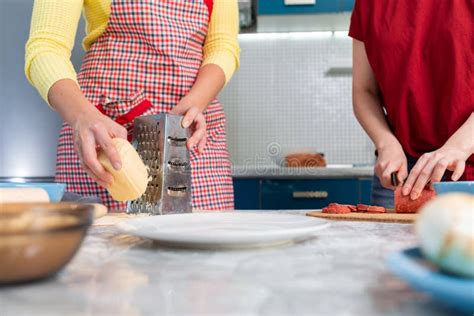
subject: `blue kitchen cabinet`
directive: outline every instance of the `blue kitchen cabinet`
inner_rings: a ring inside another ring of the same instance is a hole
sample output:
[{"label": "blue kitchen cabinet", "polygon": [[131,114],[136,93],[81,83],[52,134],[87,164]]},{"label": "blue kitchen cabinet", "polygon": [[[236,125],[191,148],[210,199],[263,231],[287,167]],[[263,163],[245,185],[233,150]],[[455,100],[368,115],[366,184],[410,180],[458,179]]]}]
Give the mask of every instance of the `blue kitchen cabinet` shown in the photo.
[{"label": "blue kitchen cabinet", "polygon": [[370,204],[372,179],[367,178],[325,179],[260,179],[234,178],[235,208],[239,210],[267,210],[290,209],[319,209],[331,203],[352,204]]},{"label": "blue kitchen cabinet", "polygon": [[256,210],[261,209],[260,199],[260,195],[261,179],[244,179],[234,178],[233,182],[234,188],[235,208],[239,210]]},{"label": "blue kitchen cabinet", "polygon": [[372,182],[372,178],[364,178],[359,180],[360,197],[360,201],[359,203],[370,205],[371,203],[371,196]]},{"label": "blue kitchen cabinet", "polygon": [[263,180],[261,190],[261,199],[262,209],[319,209],[331,203],[352,204],[357,204],[360,200],[360,191],[358,179],[319,179],[315,180]]},{"label": "blue kitchen cabinet", "polygon": [[354,0],[316,0],[316,4],[312,5],[285,5],[284,0],[258,0],[258,15],[270,15],[293,14],[304,14],[327,13],[350,12],[353,10]]}]

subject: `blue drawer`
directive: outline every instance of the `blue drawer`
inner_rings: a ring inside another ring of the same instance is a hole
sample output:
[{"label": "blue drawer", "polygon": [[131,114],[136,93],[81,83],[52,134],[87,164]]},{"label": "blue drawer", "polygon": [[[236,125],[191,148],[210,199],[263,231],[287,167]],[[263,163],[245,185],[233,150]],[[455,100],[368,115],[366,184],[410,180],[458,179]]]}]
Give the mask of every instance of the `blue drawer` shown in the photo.
[{"label": "blue drawer", "polygon": [[371,203],[372,180],[372,178],[364,178],[359,180],[360,192],[360,203],[370,205]]},{"label": "blue drawer", "polygon": [[284,4],[284,0],[259,0],[258,5],[258,15],[269,15],[292,14],[333,13],[342,12],[352,12],[354,4],[354,0],[316,0],[316,5],[296,5],[288,6]]},{"label": "blue drawer", "polygon": [[326,179],[322,180],[263,180],[261,188],[261,205],[262,209],[319,209],[332,202],[344,204],[358,204],[361,198],[360,184],[358,179]]},{"label": "blue drawer", "polygon": [[261,179],[233,179],[234,189],[235,209],[240,210],[257,210],[261,208],[260,195]]}]

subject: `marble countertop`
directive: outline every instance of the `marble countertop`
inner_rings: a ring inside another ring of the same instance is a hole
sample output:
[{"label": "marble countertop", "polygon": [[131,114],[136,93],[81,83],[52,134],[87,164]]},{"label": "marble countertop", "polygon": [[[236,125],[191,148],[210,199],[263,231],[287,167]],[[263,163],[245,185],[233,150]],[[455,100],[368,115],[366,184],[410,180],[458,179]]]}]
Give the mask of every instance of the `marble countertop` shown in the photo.
[{"label": "marble countertop", "polygon": [[253,250],[207,251],[162,248],[151,241],[119,233],[114,226],[108,225],[92,227],[79,252],[67,267],[54,278],[38,283],[9,287],[0,287],[0,312],[1,316],[16,315],[237,315],[448,315],[453,313],[426,296],[412,290],[403,282],[394,277],[387,269],[384,258],[390,253],[416,244],[411,225],[362,222],[333,222],[332,226],[305,242],[285,247]]},{"label": "marble countertop", "polygon": [[279,167],[275,165],[265,166],[253,166],[233,166],[232,171],[232,176],[235,178],[247,178],[292,179],[307,179],[330,178],[343,178],[366,177],[372,177],[374,173],[373,166],[358,166],[354,167],[341,165],[339,166],[331,166],[323,168],[297,168]]}]

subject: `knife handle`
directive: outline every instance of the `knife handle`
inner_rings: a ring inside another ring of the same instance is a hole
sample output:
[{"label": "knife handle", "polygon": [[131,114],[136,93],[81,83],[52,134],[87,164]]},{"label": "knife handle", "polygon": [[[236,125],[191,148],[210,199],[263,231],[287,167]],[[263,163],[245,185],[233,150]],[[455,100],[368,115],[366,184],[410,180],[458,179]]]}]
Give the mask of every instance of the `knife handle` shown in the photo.
[{"label": "knife handle", "polygon": [[398,179],[398,172],[396,171],[391,173],[391,183],[394,187],[398,187],[398,186],[400,183]]}]

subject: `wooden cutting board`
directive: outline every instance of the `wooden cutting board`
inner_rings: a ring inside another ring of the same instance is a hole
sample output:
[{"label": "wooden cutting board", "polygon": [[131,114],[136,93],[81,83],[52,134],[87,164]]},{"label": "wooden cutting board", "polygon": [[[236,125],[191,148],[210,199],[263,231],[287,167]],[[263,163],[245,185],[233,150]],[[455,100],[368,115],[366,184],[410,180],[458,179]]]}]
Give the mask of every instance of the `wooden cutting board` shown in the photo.
[{"label": "wooden cutting board", "polygon": [[417,214],[413,213],[411,214],[403,213],[397,213],[390,211],[387,213],[358,213],[336,214],[332,214],[324,213],[320,210],[307,212],[306,215],[310,216],[334,220],[357,221],[370,221],[379,222],[402,223],[412,223],[416,220]]}]

